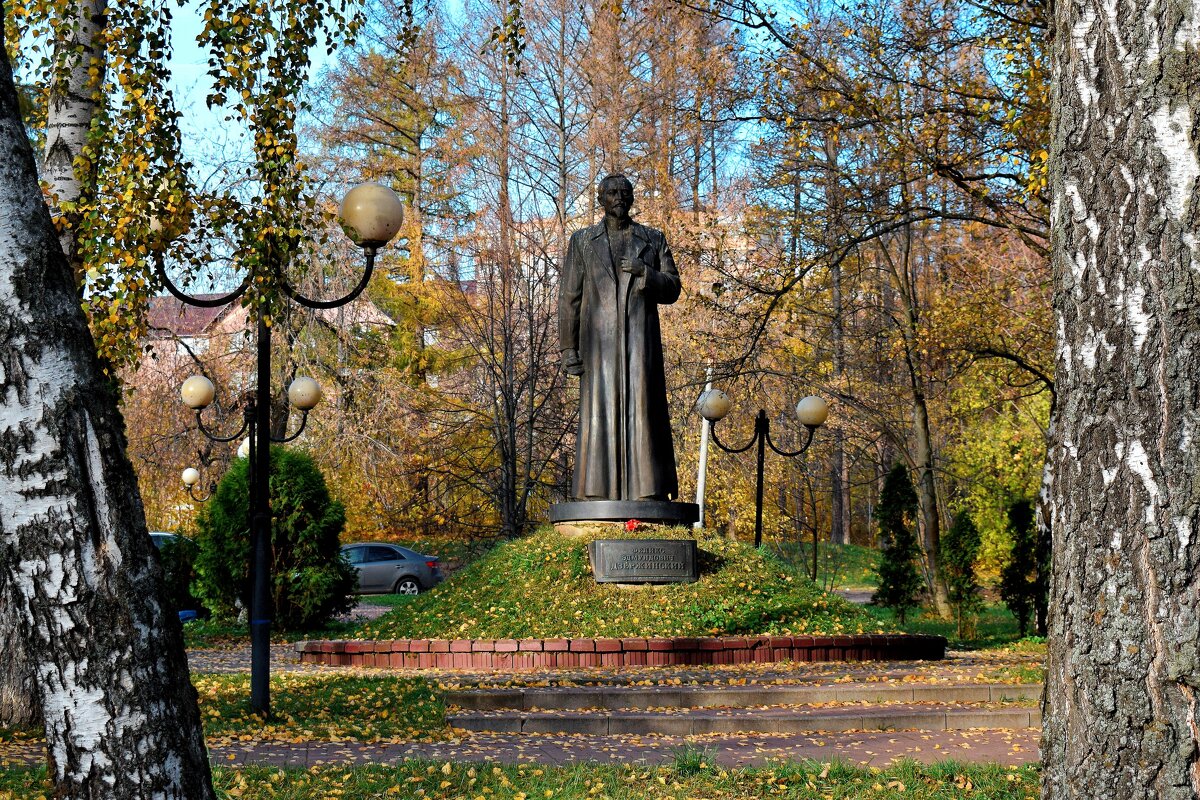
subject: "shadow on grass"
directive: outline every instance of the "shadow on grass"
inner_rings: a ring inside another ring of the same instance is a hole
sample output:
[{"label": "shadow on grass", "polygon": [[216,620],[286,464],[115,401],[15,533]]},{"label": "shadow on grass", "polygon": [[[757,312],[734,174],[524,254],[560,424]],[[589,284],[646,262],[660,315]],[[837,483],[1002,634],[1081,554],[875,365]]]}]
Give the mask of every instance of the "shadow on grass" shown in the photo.
[{"label": "shadow on grass", "polygon": [[975,636],[967,639],[959,638],[956,623],[952,620],[943,620],[924,610],[910,610],[905,623],[900,623],[892,610],[872,605],[865,606],[866,611],[879,620],[907,633],[945,636],[948,641],[948,648],[956,650],[985,650],[1009,647],[1020,642],[1041,643],[1041,639],[1037,637],[1020,637],[1016,619],[1003,604],[989,603],[984,608],[978,619]]}]

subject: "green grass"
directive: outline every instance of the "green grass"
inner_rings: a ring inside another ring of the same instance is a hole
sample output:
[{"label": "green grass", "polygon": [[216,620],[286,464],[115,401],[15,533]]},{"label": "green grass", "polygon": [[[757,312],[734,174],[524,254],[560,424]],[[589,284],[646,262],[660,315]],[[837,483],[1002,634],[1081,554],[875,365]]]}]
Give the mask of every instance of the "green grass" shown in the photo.
[{"label": "green grass", "polygon": [[[805,575],[766,552],[721,538],[700,539],[702,579],[693,584],[627,588],[596,583],[591,574],[585,538],[566,538],[547,528],[525,538],[506,542],[428,593],[360,628],[356,635],[362,638],[467,638],[687,636],[775,633],[818,634],[875,632],[895,629],[840,598],[820,591]],[[691,530],[654,536],[691,537]],[[626,534],[605,533],[609,539]]]},{"label": "green grass", "polygon": [[[244,645],[249,641],[248,627],[244,624],[218,621],[213,619],[190,621],[184,624],[184,639],[186,648],[220,648]],[[321,627],[304,631],[284,631],[272,630],[271,638],[273,643],[287,643],[309,639],[325,639],[346,638],[351,636],[359,623],[331,621]]]},{"label": "green grass", "polygon": [[[976,637],[968,639],[959,639],[956,623],[952,620],[941,620],[927,610],[917,609],[909,611],[906,622],[902,624],[897,620],[893,611],[882,607],[866,606],[865,610],[884,625],[888,625],[908,633],[941,635],[948,639],[948,648],[958,650],[977,650],[1007,647],[1021,640],[1016,620],[1002,603],[986,603],[978,620]],[[1037,645],[1037,639],[1030,639],[1031,644]]]},{"label": "green grass", "polygon": [[304,739],[329,740],[346,739],[368,742],[386,741],[439,740],[449,735],[444,705],[439,693],[424,680],[383,675],[366,677],[338,674],[283,673],[272,676],[271,687],[272,720],[264,722],[249,711],[249,675],[200,675],[192,678],[199,695],[200,709],[206,737],[211,738],[248,736],[267,739]]},{"label": "green grass", "polygon": [[465,538],[460,536],[448,537],[420,537],[402,542],[403,545],[420,553],[437,557],[443,565],[447,564],[462,566],[469,564],[486,554],[500,541],[496,537],[476,538]]},{"label": "green grass", "polygon": [[[314,800],[334,797],[355,798],[425,798],[429,800],[472,800],[480,797],[507,800],[649,800],[785,798],[804,800],[955,800],[959,798],[987,798],[991,800],[1033,800],[1038,797],[1039,770],[1035,767],[1012,769],[989,765],[963,765],[949,761],[927,766],[909,762],[878,770],[833,763],[800,762],[767,767],[724,770],[703,759],[689,759],[657,767],[584,764],[565,767],[513,766],[412,761],[390,766],[348,767],[316,767],[306,770],[259,767],[239,769],[216,767],[213,774],[218,797],[253,800]],[[32,800],[52,793],[43,771],[15,770],[0,772],[0,800]]]},{"label": "green grass", "polygon": [[[855,545],[838,545],[823,541],[818,543],[817,554],[817,584],[828,591],[839,589],[875,590],[878,580],[877,571],[880,555],[879,551],[873,548]],[[810,577],[812,573],[813,552],[811,542],[772,542],[767,545],[779,558]]]},{"label": "green grass", "polygon": [[[210,744],[223,739],[397,741],[436,741],[450,736],[441,693],[424,680],[381,675],[368,677],[342,674],[282,673],[271,677],[271,719],[265,722],[249,711],[249,675],[199,675],[192,678],[198,693],[202,724]],[[42,740],[41,731],[15,731],[0,728],[0,743]]]},{"label": "green grass", "polygon": [[[244,624],[224,622],[213,619],[190,621],[184,624],[184,645],[190,649],[217,648],[245,645],[249,638],[248,627]],[[309,639],[353,638],[359,624],[357,621],[345,622],[331,621],[320,627],[304,631],[272,631],[272,641],[276,643],[288,643]],[[383,594],[379,595],[362,595],[360,599],[363,604],[396,607],[412,602],[413,597],[409,595]]]}]

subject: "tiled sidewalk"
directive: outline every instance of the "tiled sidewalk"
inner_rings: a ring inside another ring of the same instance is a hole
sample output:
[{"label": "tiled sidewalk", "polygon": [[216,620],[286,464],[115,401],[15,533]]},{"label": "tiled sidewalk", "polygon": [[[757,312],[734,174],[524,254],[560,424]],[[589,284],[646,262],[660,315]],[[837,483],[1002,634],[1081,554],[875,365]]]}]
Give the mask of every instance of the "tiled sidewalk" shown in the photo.
[{"label": "tiled sidewalk", "polygon": [[[671,761],[685,743],[706,751],[716,763],[726,767],[757,765],[778,760],[838,760],[869,766],[884,766],[899,758],[928,762],[950,759],[959,761],[995,763],[1007,766],[1033,763],[1038,760],[1038,730],[1026,728],[1011,730],[869,732],[841,732],[828,734],[675,736],[600,736],[528,734],[478,734],[452,742],[396,744],[247,742],[213,747],[209,752],[214,763],[232,766],[257,765],[303,768],[322,765],[384,764],[417,758],[437,761],[560,764],[579,762],[657,763]],[[41,744],[0,745],[0,767],[39,765],[46,762]]]},{"label": "tiled sidewalk", "polygon": [[[445,742],[384,744],[256,741],[215,744],[210,751],[214,763],[230,765],[254,764],[303,767],[325,764],[391,763],[416,758],[441,761],[560,764],[582,761],[655,763],[672,760],[682,745],[704,748],[718,764],[731,767],[794,759],[839,760],[878,767],[903,758],[929,762],[947,759],[1015,765],[1037,762],[1039,730],[1032,727],[1006,729],[903,731],[846,731],[829,733],[668,735],[606,735],[458,732],[460,738]],[[360,670],[299,664],[290,643],[272,647],[272,672],[333,672],[349,671],[372,675],[411,674],[427,678],[448,691],[522,686],[549,687],[682,686],[686,687],[775,685],[830,686],[934,685],[943,687],[979,683],[1024,684],[1039,661],[1037,655],[1004,653],[950,653],[944,662],[781,664],[677,668],[593,669],[511,674],[433,670],[408,673],[390,670]],[[245,647],[222,650],[193,650],[188,653],[192,671],[199,673],[236,673],[249,671],[249,649]],[[45,753],[41,743],[0,744],[0,767],[45,764]]]}]

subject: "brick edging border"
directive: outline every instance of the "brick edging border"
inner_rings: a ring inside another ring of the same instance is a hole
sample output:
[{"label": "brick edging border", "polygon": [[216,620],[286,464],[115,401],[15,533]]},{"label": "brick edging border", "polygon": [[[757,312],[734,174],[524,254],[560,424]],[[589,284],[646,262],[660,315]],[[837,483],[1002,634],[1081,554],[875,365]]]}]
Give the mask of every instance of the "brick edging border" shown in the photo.
[{"label": "brick edging border", "polygon": [[301,641],[294,645],[301,662],[328,665],[397,668],[532,670],[549,668],[741,664],[795,661],[799,662],[937,660],[945,658],[946,639],[942,636],[873,634],[837,636],[791,636],[635,638],[480,639],[323,640]]}]

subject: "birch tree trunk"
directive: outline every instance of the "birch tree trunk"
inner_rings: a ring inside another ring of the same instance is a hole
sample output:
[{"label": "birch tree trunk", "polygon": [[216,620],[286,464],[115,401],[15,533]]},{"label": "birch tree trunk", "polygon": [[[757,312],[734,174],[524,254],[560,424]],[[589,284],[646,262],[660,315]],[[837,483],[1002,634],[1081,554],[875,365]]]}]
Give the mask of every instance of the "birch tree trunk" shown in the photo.
[{"label": "birch tree trunk", "polygon": [[[82,182],[75,169],[75,159],[82,156],[96,107],[96,90],[103,75],[103,55],[97,52],[99,35],[105,24],[106,0],[82,0],[71,7],[63,29],[70,28],[73,36],[56,44],[54,62],[62,65],[64,72],[52,88],[47,113],[44,177],[53,198],[68,210],[59,209],[66,221],[60,230],[60,242],[73,271],[77,288],[82,286],[85,271],[76,246],[77,213],[72,210],[81,197]],[[0,591],[0,650],[6,656],[0,664],[0,723],[22,728],[41,723],[32,688],[32,677],[17,633],[13,610],[4,594]]]},{"label": "birch tree trunk", "polygon": [[1200,797],[1200,721],[1196,693],[1200,683],[1200,534],[1200,457],[1200,308],[1198,304],[1197,153],[1200,10],[1195,2],[1067,0],[1054,4],[1054,122],[1051,178],[1058,400],[1052,458],[1053,579],[1044,735],[1043,797],[1171,800]]},{"label": "birch tree trunk", "polygon": [[37,700],[36,686],[25,651],[24,643],[17,628],[17,613],[20,603],[9,590],[11,583],[0,568],[0,652],[5,656],[0,661],[0,725],[22,730],[41,727],[40,705]]},{"label": "birch tree trunk", "polygon": [[131,466],[125,455],[125,438],[114,391],[100,369],[72,279],[40,191],[4,48],[0,48],[0,510],[0,567],[38,687],[45,724],[51,776],[62,798],[213,798],[195,691],[189,682],[180,624],[160,603],[161,582]]},{"label": "birch tree trunk", "polygon": [[60,229],[60,241],[79,287],[83,286],[85,267],[75,244],[79,217],[74,208],[82,197],[84,172],[91,172],[90,167],[77,168],[76,159],[85,159],[85,147],[98,103],[98,88],[103,80],[105,65],[100,39],[105,26],[107,0],[80,0],[68,6],[68,18],[64,21],[63,30],[71,30],[72,38],[60,40],[55,47],[54,63],[60,65],[63,71],[51,88],[47,112],[43,175],[52,198],[67,223]]}]

